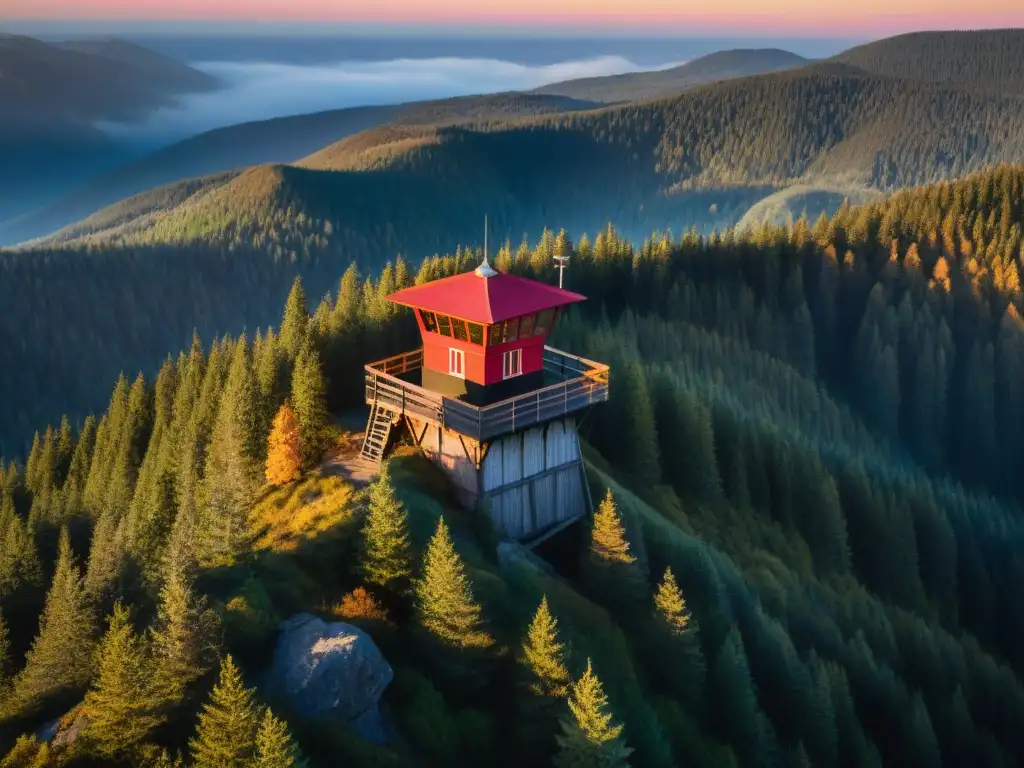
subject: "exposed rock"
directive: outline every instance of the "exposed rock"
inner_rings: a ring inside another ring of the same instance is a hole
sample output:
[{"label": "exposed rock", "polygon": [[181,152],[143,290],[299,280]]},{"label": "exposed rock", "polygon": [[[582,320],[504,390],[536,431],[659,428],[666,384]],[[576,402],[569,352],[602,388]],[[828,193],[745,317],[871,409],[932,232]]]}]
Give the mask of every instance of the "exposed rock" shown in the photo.
[{"label": "exposed rock", "polygon": [[309,614],[299,614],[282,623],[272,664],[268,672],[267,681],[271,691],[286,702],[291,709],[305,717],[346,722],[371,741],[382,743],[387,740],[386,731],[377,705],[394,672],[369,635],[352,625],[340,622],[329,623]]},{"label": "exposed rock", "polygon": [[37,739],[41,742],[48,742],[54,747],[64,747],[73,745],[77,740],[88,723],[88,718],[84,713],[81,706],[77,706],[61,717],[50,722],[38,729],[35,733]]}]

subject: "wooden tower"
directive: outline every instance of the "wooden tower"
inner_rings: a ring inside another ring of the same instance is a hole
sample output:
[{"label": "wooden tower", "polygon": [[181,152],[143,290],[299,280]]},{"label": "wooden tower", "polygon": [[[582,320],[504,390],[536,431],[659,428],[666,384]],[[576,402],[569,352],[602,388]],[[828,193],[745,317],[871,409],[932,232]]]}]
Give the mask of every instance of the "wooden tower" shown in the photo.
[{"label": "wooden tower", "polygon": [[593,511],[574,419],[577,413],[607,399],[609,367],[545,346],[564,306],[586,299],[581,295],[526,278],[496,272],[485,262],[474,271],[401,290],[387,297],[390,301],[413,308],[423,341],[422,348],[366,365],[366,401],[371,408],[362,454],[376,463],[382,460],[392,427],[405,422],[416,444],[450,476],[464,504],[478,505],[489,513],[499,534],[530,544],[536,542]]}]

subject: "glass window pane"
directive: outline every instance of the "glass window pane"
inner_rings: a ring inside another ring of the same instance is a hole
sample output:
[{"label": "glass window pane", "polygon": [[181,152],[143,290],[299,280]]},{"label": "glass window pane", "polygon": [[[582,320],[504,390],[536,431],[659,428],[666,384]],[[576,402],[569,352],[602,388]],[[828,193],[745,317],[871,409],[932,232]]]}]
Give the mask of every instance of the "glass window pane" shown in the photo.
[{"label": "glass window pane", "polygon": [[451,319],[453,334],[454,338],[461,341],[468,341],[468,336],[465,321],[453,317]]},{"label": "glass window pane", "polygon": [[438,325],[440,333],[445,336],[452,336],[451,321],[447,315],[439,315],[437,317]]},{"label": "glass window pane", "polygon": [[483,345],[483,326],[475,323],[469,323],[469,339],[471,343],[478,345]]},{"label": "glass window pane", "polygon": [[503,335],[503,323],[500,322],[489,326],[488,333],[488,346],[495,346],[502,343]]},{"label": "glass window pane", "polygon": [[507,343],[518,339],[518,318],[514,318],[504,322],[504,329],[503,342]]},{"label": "glass window pane", "polygon": [[433,333],[437,333],[438,331],[437,319],[433,312],[425,311],[421,311],[420,314],[426,331]]},{"label": "glass window pane", "polygon": [[533,332],[535,320],[535,316],[534,314],[523,316],[520,323],[519,336],[522,338],[527,338],[531,336]]},{"label": "glass window pane", "polygon": [[536,322],[534,333],[536,335],[541,335],[549,331],[554,314],[554,309],[546,309],[540,313]]}]

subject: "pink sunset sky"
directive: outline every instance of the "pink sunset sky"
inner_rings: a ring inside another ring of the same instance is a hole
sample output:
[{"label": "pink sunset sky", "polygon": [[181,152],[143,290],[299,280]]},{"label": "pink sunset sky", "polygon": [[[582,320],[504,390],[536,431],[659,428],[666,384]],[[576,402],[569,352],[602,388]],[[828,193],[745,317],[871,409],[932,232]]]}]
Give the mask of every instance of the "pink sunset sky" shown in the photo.
[{"label": "pink sunset sky", "polygon": [[244,23],[328,23],[376,26],[474,27],[501,30],[510,26],[527,30],[537,25],[574,31],[631,30],[670,34],[743,33],[799,35],[892,33],[912,30],[1024,26],[1024,2],[1011,0],[858,0],[855,11],[834,11],[823,0],[716,0],[709,2],[671,0],[1,0],[0,19],[144,21],[210,20]]}]

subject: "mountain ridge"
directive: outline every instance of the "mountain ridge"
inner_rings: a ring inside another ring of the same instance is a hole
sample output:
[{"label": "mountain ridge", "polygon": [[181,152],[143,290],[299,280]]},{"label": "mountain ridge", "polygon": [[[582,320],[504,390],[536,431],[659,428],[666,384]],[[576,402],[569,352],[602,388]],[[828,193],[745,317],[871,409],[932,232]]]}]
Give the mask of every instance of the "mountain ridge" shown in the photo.
[{"label": "mountain ridge", "polygon": [[652,71],[570,80],[543,86],[530,92],[535,93],[562,95],[610,103],[646,100],[667,97],[698,86],[730,78],[767,73],[807,65],[811,60],[781,49],[733,49],[708,54],[672,68]]}]

